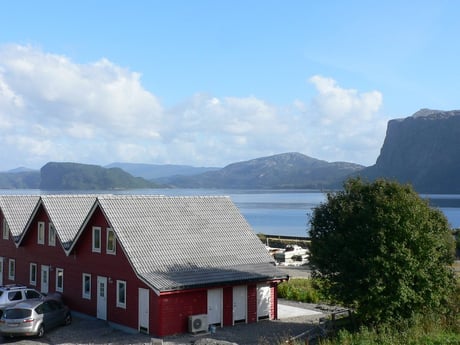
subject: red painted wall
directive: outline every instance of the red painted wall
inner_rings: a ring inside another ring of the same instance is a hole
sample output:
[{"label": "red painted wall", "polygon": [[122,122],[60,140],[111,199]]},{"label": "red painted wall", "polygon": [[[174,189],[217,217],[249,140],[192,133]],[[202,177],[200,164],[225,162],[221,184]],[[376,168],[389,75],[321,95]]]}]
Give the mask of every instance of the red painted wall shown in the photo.
[{"label": "red painted wall", "polygon": [[233,325],[233,287],[225,287],[223,290],[223,325],[225,326],[229,326]]},{"label": "red painted wall", "polygon": [[254,284],[250,285],[248,285],[248,291],[247,289],[248,299],[248,307],[247,305],[248,313],[248,323],[252,323],[257,322],[257,286]]},{"label": "red painted wall", "polygon": [[[3,266],[1,271],[3,285],[12,284],[16,282],[8,279],[8,264],[10,258],[15,259],[17,256],[17,250],[14,243],[13,239],[10,234],[8,239],[3,239],[3,231],[1,231],[0,236],[0,257],[3,257]],[[0,227],[1,229],[4,219],[4,215],[0,212],[0,216],[1,220]],[[16,259],[16,273],[18,270],[17,265],[18,263]]]},{"label": "red painted wall", "polygon": [[190,315],[207,314],[207,290],[203,289],[201,290],[195,290],[183,291],[161,295],[160,297],[159,306],[160,314],[158,328],[158,335],[163,336],[188,332],[188,320]]},{"label": "red painted wall", "polygon": [[[71,273],[69,277],[66,276],[68,284],[65,287],[69,297],[69,305],[72,309],[95,316],[97,312],[97,276],[107,277],[108,281],[107,288],[107,320],[113,322],[125,325],[138,330],[138,288],[144,288],[149,289],[146,284],[140,281],[135,274],[120,245],[117,240],[115,255],[106,252],[106,243],[107,229],[109,225],[99,208],[97,208],[87,224],[69,256],[70,262],[68,262]],[[126,281],[126,308],[118,307],[116,301],[117,295],[117,280]],[[96,253],[92,251],[92,230],[93,226],[101,227],[101,253]],[[91,300],[82,298],[82,273],[91,274]],[[155,308],[153,304],[157,300],[151,296],[155,294],[151,292],[149,297],[150,305],[150,316]]]},{"label": "red painted wall", "polygon": [[278,303],[277,298],[277,284],[275,283],[270,283],[270,319],[275,320],[278,318],[277,307]]},{"label": "red painted wall", "polygon": [[[61,245],[57,238],[54,246],[49,245],[48,239],[49,221],[43,207],[39,207],[34,220],[26,231],[25,235],[21,244],[15,251],[14,255],[16,258],[16,279],[13,283],[24,284],[30,286],[30,263],[37,263],[37,276],[35,288],[40,291],[42,290],[41,281],[41,266],[45,265],[49,266],[48,292],[51,293],[55,292],[56,282],[56,268],[62,268],[66,258],[65,254]],[[37,229],[39,220],[44,222],[44,244],[38,244],[38,231]]]}]

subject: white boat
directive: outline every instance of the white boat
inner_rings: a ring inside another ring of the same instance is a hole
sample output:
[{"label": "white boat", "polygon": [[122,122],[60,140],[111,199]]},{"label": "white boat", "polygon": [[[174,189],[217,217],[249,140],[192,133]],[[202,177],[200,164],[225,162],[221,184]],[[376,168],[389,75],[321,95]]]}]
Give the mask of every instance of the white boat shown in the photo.
[{"label": "white boat", "polygon": [[302,247],[298,245],[287,245],[284,250],[273,254],[276,261],[280,264],[285,265],[299,265],[306,264],[308,261],[309,253],[308,249]]}]

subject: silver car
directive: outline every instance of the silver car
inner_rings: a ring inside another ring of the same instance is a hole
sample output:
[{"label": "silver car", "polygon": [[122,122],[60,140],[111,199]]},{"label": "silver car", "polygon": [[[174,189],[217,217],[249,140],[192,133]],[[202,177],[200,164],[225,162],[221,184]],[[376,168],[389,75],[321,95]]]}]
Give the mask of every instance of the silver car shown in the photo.
[{"label": "silver car", "polygon": [[68,307],[58,300],[51,299],[21,302],[12,307],[6,308],[0,320],[0,333],[5,336],[35,336],[42,337],[46,331],[61,325],[69,325],[72,321],[71,313]]},{"label": "silver car", "polygon": [[20,285],[16,285],[12,284],[13,285],[0,286],[0,317],[3,310],[20,302],[31,300],[43,299],[44,295],[37,291],[37,290]]}]

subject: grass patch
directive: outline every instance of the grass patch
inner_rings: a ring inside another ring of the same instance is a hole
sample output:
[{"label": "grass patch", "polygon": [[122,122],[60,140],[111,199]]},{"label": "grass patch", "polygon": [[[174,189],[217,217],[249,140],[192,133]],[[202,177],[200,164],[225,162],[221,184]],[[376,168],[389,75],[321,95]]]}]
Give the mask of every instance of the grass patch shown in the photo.
[{"label": "grass patch", "polygon": [[[449,299],[449,311],[442,315],[433,314],[427,313],[406,321],[404,324],[392,325],[379,325],[374,328],[370,327],[361,327],[358,331],[354,332],[340,327],[336,327],[336,333],[327,339],[322,339],[316,344],[323,345],[460,345],[460,280],[459,278],[456,290]],[[325,299],[320,293],[318,283],[313,279],[305,279],[295,278],[283,283],[278,286],[278,297],[308,303],[324,303]],[[292,345],[304,345],[305,341],[287,342]],[[278,344],[287,344],[284,341]]]},{"label": "grass patch", "polygon": [[453,264],[453,268],[455,272],[459,278],[460,280],[460,260],[456,260]]},{"label": "grass patch", "polygon": [[392,327],[378,327],[377,329],[369,328],[362,328],[357,332],[353,333],[346,330],[339,331],[335,337],[320,341],[320,345],[460,345],[460,335],[453,327],[448,327],[440,321],[437,321],[430,315],[417,318],[414,324],[407,327],[400,328]]},{"label": "grass patch", "polygon": [[318,303],[322,301],[322,296],[318,289],[318,287],[314,280],[312,279],[293,278],[286,282],[284,282],[278,285],[278,297],[290,300],[307,303]]}]

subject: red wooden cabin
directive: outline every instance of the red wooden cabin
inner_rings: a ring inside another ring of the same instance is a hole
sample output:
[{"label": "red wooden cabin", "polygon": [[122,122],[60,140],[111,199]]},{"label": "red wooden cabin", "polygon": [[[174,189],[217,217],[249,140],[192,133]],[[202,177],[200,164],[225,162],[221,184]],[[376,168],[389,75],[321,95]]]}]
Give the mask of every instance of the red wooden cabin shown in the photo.
[{"label": "red wooden cabin", "polygon": [[[61,292],[72,310],[99,318],[116,325],[161,337],[179,333],[207,330],[208,325],[230,326],[238,322],[256,322],[263,318],[277,319],[276,284],[289,278],[276,268],[270,255],[229,197],[185,197],[106,195],[44,195],[39,197],[23,196],[28,202],[29,217],[24,221],[28,212],[7,212],[7,208],[21,207],[21,196],[13,197],[0,196],[2,219],[10,236],[0,239],[0,252],[3,284],[16,283],[31,285],[46,293]],[[14,260],[15,274],[11,275],[9,263]]]}]

